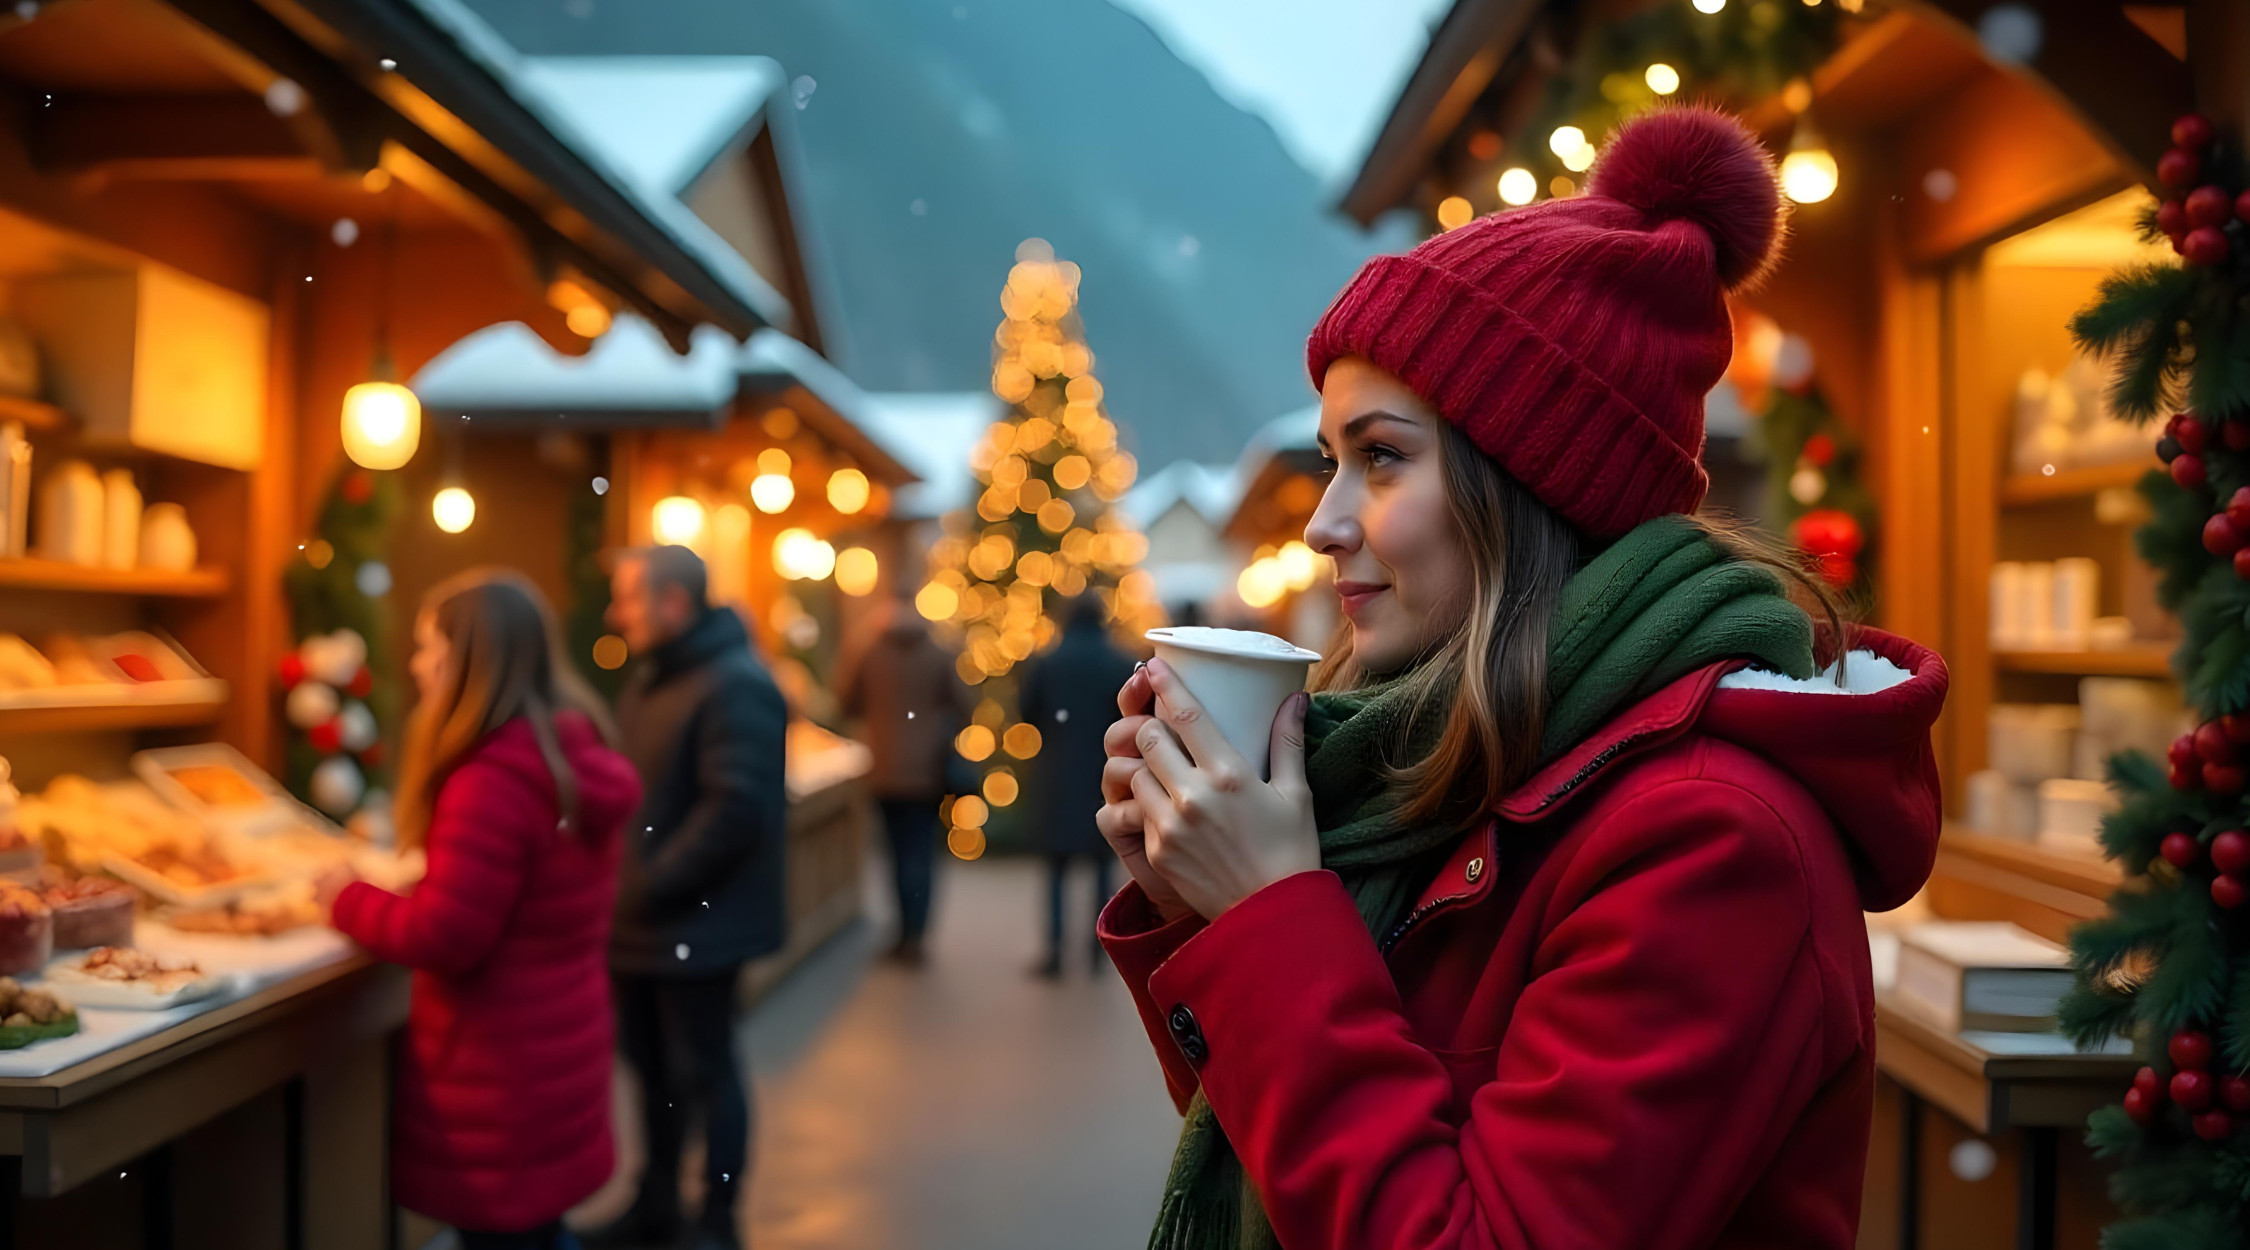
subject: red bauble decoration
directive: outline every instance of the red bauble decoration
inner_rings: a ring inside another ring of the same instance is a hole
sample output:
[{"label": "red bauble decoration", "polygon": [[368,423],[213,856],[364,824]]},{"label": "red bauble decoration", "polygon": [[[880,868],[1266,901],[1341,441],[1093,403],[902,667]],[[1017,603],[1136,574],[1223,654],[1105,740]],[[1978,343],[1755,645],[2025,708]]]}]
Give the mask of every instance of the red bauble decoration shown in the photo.
[{"label": "red bauble decoration", "polygon": [[2157,169],[2159,180],[2164,186],[2183,193],[2197,182],[2202,172],[2202,160],[2195,151],[2176,147],[2166,151],[2158,160]]},{"label": "red bauble decoration", "polygon": [[2190,1112],[2200,1112],[2211,1106],[2216,1094],[2216,1083],[2207,1071],[2185,1068],[2174,1073],[2169,1082],[2168,1091],[2171,1101]]},{"label": "red bauble decoration", "polygon": [[2246,900],[2250,900],[2250,886],[2242,877],[2232,874],[2222,874],[2213,878],[2210,888],[2210,895],[2215,905],[2226,910],[2232,910],[2241,906]]},{"label": "red bauble decoration", "polygon": [[2193,266],[2214,266],[2226,260],[2229,250],[2229,243],[2224,233],[2216,227],[2204,226],[2190,230],[2180,245],[2180,254]]},{"label": "red bauble decoration", "polygon": [[373,681],[372,670],[363,665],[354,675],[346,687],[347,693],[356,698],[366,699],[372,691]]},{"label": "red bauble decoration", "polygon": [[2250,580],[2250,546],[2234,553],[2233,560],[2234,570],[2237,577],[2246,580]]},{"label": "red bauble decoration", "polygon": [[2250,835],[2239,829],[2223,831],[2214,836],[2209,846],[2209,854],[2214,868],[2223,873],[2240,874],[2250,869]]},{"label": "red bauble decoration", "polygon": [[2165,199],[2157,208],[2155,221],[2161,233],[2176,241],[2182,238],[2190,227],[2188,221],[2184,202],[2178,199]]},{"label": "red bauble decoration", "polygon": [[2193,835],[2177,831],[2168,834],[2161,840],[2159,854],[2166,862],[2179,869],[2191,868],[2201,856],[2201,846]]},{"label": "red bauble decoration", "polygon": [[2205,486],[2207,479],[2204,463],[2199,456],[2183,453],[2172,460],[2169,467],[2170,474],[2178,485],[2189,490],[2200,490]]},{"label": "red bauble decoration", "polygon": [[2199,114],[2192,113],[2181,116],[2173,122],[2170,132],[2174,146],[2192,151],[2207,148],[2213,137],[2213,130],[2209,121]]},{"label": "red bauble decoration", "polygon": [[2193,1130],[2198,1137],[2206,1141],[2215,1142],[2224,1140],[2232,1134],[2234,1127],[2233,1117],[2224,1110],[2214,1109],[2195,1116],[2191,1122]]},{"label": "red bauble decoration", "polygon": [[2250,775],[2246,775],[2244,768],[2238,764],[2207,763],[2202,768],[2203,783],[2205,788],[2218,795],[2229,796],[2241,793],[2246,784],[2250,784]]},{"label": "red bauble decoration", "polygon": [[2226,1109],[2235,1113],[2250,1113],[2250,1079],[2242,1075],[2230,1075],[2220,1081],[2219,1100]]},{"label": "red bauble decoration", "polygon": [[278,675],[280,683],[284,690],[290,689],[301,682],[305,675],[305,666],[301,657],[297,652],[293,651],[282,655],[278,665]]},{"label": "red bauble decoration", "polygon": [[370,771],[380,768],[385,757],[384,745],[379,739],[357,754],[364,770]]},{"label": "red bauble decoration", "polygon": [[2197,755],[2204,762],[2225,764],[2237,762],[2238,754],[2235,744],[2216,721],[2204,723],[2194,731],[2193,739]]},{"label": "red bauble decoration", "polygon": [[308,730],[308,740],[315,749],[325,755],[334,753],[341,748],[341,734],[339,721],[333,718]]},{"label": "red bauble decoration", "polygon": [[1835,509],[1814,509],[1803,514],[1790,526],[1789,537],[1794,544],[1817,559],[1821,576],[1832,585],[1840,587],[1849,586],[1857,577],[1855,558],[1864,545],[1865,537],[1859,522],[1849,513]]},{"label": "red bauble decoration", "polygon": [[2209,1033],[2199,1030],[2183,1030],[2174,1034],[2168,1043],[2167,1054],[2176,1068],[2187,1069],[2207,1069],[2213,1052],[2213,1044]]},{"label": "red bauble decoration", "polygon": [[346,475],[340,486],[340,493],[347,502],[358,505],[367,503],[373,496],[375,483],[371,473],[356,469]]},{"label": "red bauble decoration", "polygon": [[2207,519],[2202,531],[2202,543],[2208,552],[2222,558],[2230,557],[2244,546],[2243,531],[2231,521],[2227,513],[2215,513]]},{"label": "red bauble decoration", "polygon": [[2221,187],[2206,184],[2190,193],[2184,200],[2185,214],[2191,227],[2221,227],[2232,214],[2232,199]]},{"label": "red bauble decoration", "polygon": [[1802,450],[1803,456],[1817,467],[1827,468],[1833,461],[1836,449],[1834,439],[1825,433],[1814,433],[1807,437]]},{"label": "red bauble decoration", "polygon": [[2144,1066],[2138,1070],[2133,1080],[2132,1088],[2141,1092],[2146,1097],[2160,1102],[2164,1093],[2164,1082],[2152,1066]]},{"label": "red bauble decoration", "polygon": [[2200,456],[2208,447],[2208,427],[2197,415],[2190,413],[2177,414],[2166,431],[2178,444],[2184,453]]},{"label": "red bauble decoration", "polygon": [[2153,1123],[2157,1110],[2157,1102],[2138,1088],[2127,1090],[2122,1100],[2123,1110],[2135,1123],[2146,1128]]}]

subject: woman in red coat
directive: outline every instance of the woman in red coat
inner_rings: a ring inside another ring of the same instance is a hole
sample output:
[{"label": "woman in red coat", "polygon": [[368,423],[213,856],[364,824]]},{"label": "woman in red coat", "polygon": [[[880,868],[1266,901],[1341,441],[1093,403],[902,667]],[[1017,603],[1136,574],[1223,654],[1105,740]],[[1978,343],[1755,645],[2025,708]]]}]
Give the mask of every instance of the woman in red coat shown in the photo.
[{"label": "woman in red coat", "polygon": [[1704,493],[1702,402],[1730,358],[1726,293],[1762,271],[1779,235],[1779,199],[1765,152],[1730,118],[1681,108],[1622,127],[1581,196],[1485,218],[1365,267],[1315,328],[1309,353],[1333,475],[1305,538],[1332,559],[1348,625],[1312,683],[1276,716],[1266,784],[1161,661],[1127,682],[1110,736],[1101,826],[1135,879],[1105,910],[1100,933],[1137,1000],[1186,1123],[1156,1219],[1158,1250],[1840,1248],[1854,1245],[1873,1088],[1872,990],[1862,910],[1894,907],[1916,892],[1934,858],[1939,796],[1928,738],[1947,680],[1935,654],[1871,630],[1848,636],[1800,567],[1737,532],[1691,518]]},{"label": "woman in red coat", "polygon": [[571,1245],[559,1217],[605,1182],[612,1171],[611,1107],[612,1021],[605,956],[623,823],[639,802],[639,784],[629,763],[609,746],[606,715],[563,660],[551,613],[537,590],[518,575],[480,570],[433,589],[416,619],[412,671],[420,698],[408,727],[396,811],[400,845],[426,847],[428,874],[404,897],[358,881],[345,886],[333,903],[332,923],[376,956],[414,969],[408,1036],[399,1061],[391,1168],[399,1203],[460,1228],[464,1250],[560,1250]]}]

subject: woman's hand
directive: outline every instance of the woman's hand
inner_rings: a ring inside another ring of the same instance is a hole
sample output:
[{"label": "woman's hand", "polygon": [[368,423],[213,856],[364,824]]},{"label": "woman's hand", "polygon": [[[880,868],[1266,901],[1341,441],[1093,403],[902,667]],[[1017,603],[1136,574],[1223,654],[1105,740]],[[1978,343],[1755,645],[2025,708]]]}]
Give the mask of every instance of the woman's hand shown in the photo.
[{"label": "woman's hand", "polygon": [[1141,817],[1146,863],[1194,910],[1211,920],[1265,886],[1321,865],[1311,797],[1304,773],[1303,730],[1308,697],[1293,694],[1276,714],[1269,745],[1271,783],[1259,781],[1251,764],[1228,744],[1175,673],[1160,660],[1151,660],[1143,673],[1155,697],[1155,716],[1140,718],[1131,735],[1142,759],[1127,781]]},{"label": "woman's hand", "polygon": [[1138,883],[1161,920],[1167,923],[1194,913],[1194,908],[1149,864],[1141,805],[1133,798],[1132,777],[1145,769],[1135,736],[1142,725],[1149,723],[1153,694],[1145,668],[1137,668],[1118,693],[1118,707],[1123,716],[1109,727],[1104,736],[1106,759],[1102,780],[1103,806],[1097,814],[1097,827],[1133,879]]},{"label": "woman's hand", "polygon": [[350,884],[359,879],[355,870],[347,864],[337,864],[324,869],[315,879],[314,884],[316,904],[324,915],[330,913],[337,898]]}]

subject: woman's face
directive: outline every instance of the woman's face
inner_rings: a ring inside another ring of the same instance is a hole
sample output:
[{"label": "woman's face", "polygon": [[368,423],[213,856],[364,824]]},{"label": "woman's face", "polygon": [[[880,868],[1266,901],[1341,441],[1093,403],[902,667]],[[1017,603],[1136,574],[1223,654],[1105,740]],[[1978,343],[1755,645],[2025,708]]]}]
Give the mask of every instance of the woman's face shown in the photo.
[{"label": "woman's face", "polygon": [[1459,628],[1470,600],[1473,572],[1464,537],[1458,532],[1448,504],[1441,455],[1441,418],[1399,380],[1360,357],[1344,357],[1329,367],[1322,389],[1319,444],[1334,470],[1305,535],[1306,544],[1335,560],[1337,590],[1352,633],[1353,652],[1362,669],[1386,674],[1407,666]]},{"label": "woman's face", "polygon": [[449,642],[438,627],[433,613],[426,610],[418,614],[414,626],[415,650],[408,664],[420,699],[425,705],[433,705],[444,694],[450,675],[452,659]]}]

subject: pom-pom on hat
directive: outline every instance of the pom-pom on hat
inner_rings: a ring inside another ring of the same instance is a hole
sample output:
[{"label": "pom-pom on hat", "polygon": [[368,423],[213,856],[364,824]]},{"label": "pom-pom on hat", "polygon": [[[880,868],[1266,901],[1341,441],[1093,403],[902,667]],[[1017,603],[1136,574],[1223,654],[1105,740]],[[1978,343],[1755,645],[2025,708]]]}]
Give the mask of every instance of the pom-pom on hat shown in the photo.
[{"label": "pom-pom on hat", "polygon": [[1778,249],[1783,209],[1771,158],[1733,117],[1706,108],[1674,107],[1645,114],[1621,127],[1603,149],[1584,195],[1495,214],[1431,238],[1405,255],[1371,259],[1336,299],[1309,337],[1308,366],[1317,388],[1335,359],[1356,354],[1397,376],[1542,501],[1595,538],[1615,537],[1658,515],[1695,510],[1709,487],[1703,466],[1704,398],[1730,362],[1732,335],[1724,294],[1762,278]]}]

